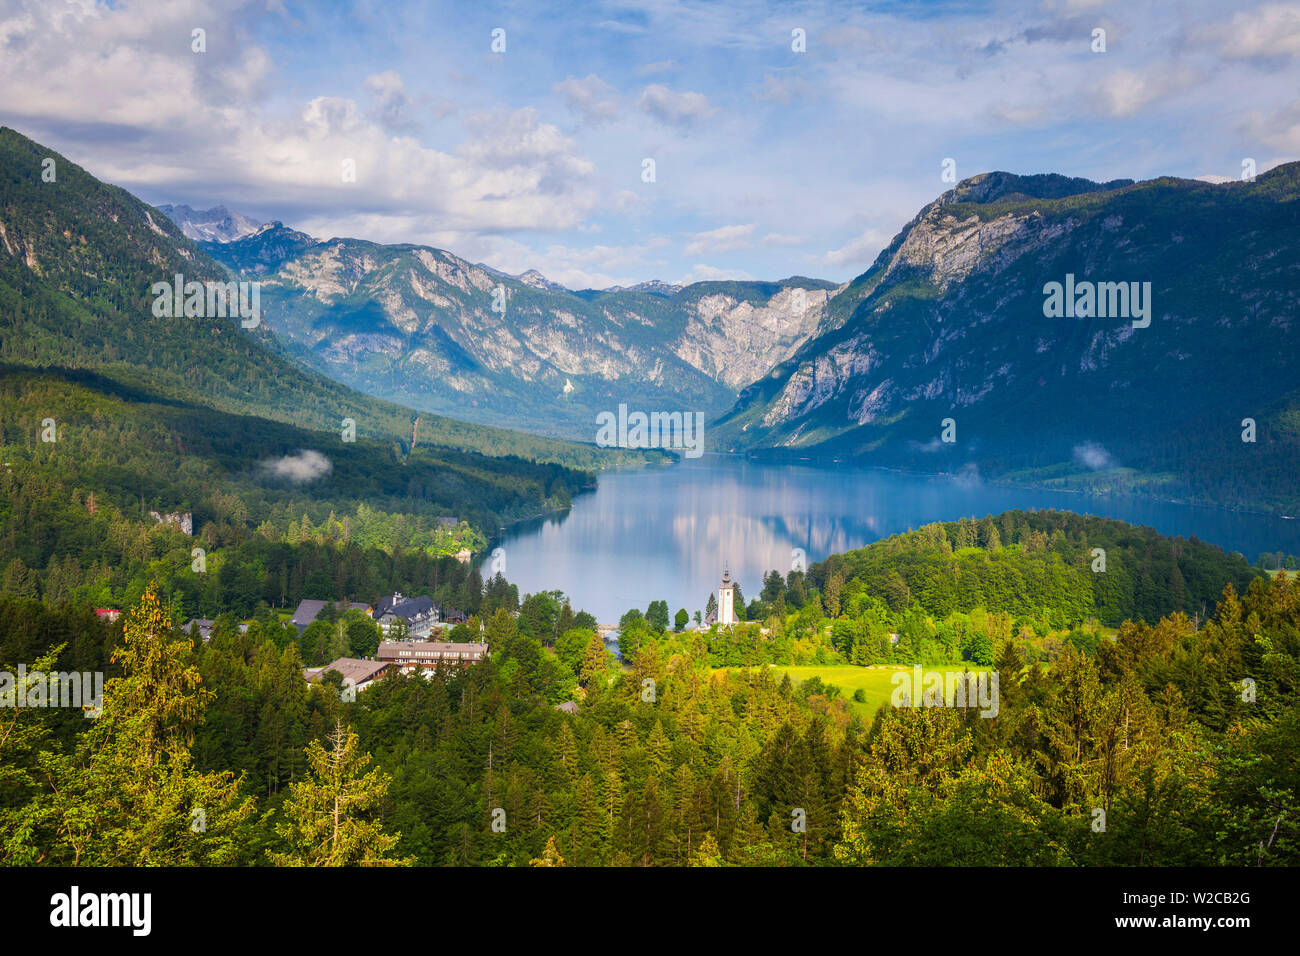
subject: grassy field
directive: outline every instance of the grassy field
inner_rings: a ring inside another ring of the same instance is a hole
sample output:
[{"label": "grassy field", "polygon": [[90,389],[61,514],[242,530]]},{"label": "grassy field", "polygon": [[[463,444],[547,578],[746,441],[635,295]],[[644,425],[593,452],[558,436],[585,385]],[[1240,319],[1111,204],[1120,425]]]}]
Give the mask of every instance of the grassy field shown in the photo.
[{"label": "grassy field", "polygon": [[[891,680],[892,676],[899,671],[911,673],[911,665],[884,665],[869,667],[842,664],[838,665],[778,666],[768,668],[779,679],[782,674],[788,674],[796,687],[813,677],[819,677],[823,683],[837,685],[854,713],[869,719],[882,703],[888,703],[896,686]],[[935,671],[960,670],[963,665],[927,666],[925,672]],[[853,693],[862,688],[866,703],[852,701]],[[971,667],[972,671],[988,670],[984,668]]]}]

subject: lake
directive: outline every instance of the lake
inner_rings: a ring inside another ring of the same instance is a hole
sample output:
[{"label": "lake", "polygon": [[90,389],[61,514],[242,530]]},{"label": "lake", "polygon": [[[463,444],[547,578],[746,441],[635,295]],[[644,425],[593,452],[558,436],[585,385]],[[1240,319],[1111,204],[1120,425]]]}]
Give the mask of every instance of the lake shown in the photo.
[{"label": "lake", "polygon": [[[755,462],[736,456],[707,455],[666,467],[600,473],[597,491],[576,497],[569,513],[511,526],[493,546],[502,548],[502,573],[524,593],[559,589],[569,596],[574,607],[592,612],[601,624],[614,625],[630,607],[644,609],[651,600],[666,599],[670,609],[702,610],[728,564],[747,601],[757,596],[768,569],[790,570],[793,549],[802,549],[809,563],[933,521],[985,516],[1013,509],[1053,508],[1120,519],[1171,535],[1191,536],[1245,554],[1253,563],[1264,550],[1300,554],[1300,522],[1264,515],[1130,497],[1076,494],[998,485],[958,477],[926,476],[870,468],[804,466]],[[484,574],[491,574],[491,558],[487,559]]]}]

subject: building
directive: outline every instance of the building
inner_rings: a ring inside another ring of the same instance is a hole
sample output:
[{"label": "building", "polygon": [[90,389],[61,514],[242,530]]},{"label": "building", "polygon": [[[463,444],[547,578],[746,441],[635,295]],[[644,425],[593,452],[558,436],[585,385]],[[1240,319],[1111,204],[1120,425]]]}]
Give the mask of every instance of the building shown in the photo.
[{"label": "building", "polygon": [[215,623],[213,619],[192,619],[182,625],[181,629],[185,635],[192,636],[192,628],[197,626],[199,638],[205,642],[209,640]]},{"label": "building", "polygon": [[455,556],[460,563],[465,564],[469,564],[472,558],[472,552],[467,548],[462,548],[457,552]]},{"label": "building", "polygon": [[308,683],[319,683],[328,671],[337,671],[342,675],[344,686],[352,686],[358,691],[363,690],[394,667],[388,662],[356,659],[352,658],[340,658],[322,667],[304,668],[303,673]]},{"label": "building", "polygon": [[104,608],[97,608],[96,613],[101,619],[105,619],[111,622],[117,621],[121,614],[120,609]]},{"label": "building", "polygon": [[380,643],[376,656],[377,661],[391,663],[399,667],[404,674],[413,670],[425,668],[429,669],[442,665],[468,666],[479,662],[488,656],[488,645],[481,643],[436,642],[415,640],[401,641],[384,640]]},{"label": "building", "polygon": [[559,704],[553,705],[554,709],[562,711],[569,714],[575,714],[579,712],[579,705],[574,701],[570,700]]},{"label": "building", "polygon": [[[323,609],[334,602],[319,600],[302,600],[295,611],[290,622],[298,631],[300,636],[308,625],[315,621]],[[360,603],[352,603],[347,605],[348,609],[360,610],[368,614],[372,612],[371,605]]]},{"label": "building", "polygon": [[380,601],[373,613],[374,618],[381,628],[385,637],[389,635],[391,629],[400,621],[406,622],[407,638],[418,639],[428,638],[434,625],[440,623],[441,618],[439,610],[430,597],[404,597],[399,593],[395,593],[391,598],[386,597]]},{"label": "building", "polygon": [[724,627],[731,626],[737,623],[734,604],[735,600],[734,585],[729,574],[729,568],[724,566],[724,573],[717,597],[717,611],[709,616],[705,623],[711,625],[715,623]]}]

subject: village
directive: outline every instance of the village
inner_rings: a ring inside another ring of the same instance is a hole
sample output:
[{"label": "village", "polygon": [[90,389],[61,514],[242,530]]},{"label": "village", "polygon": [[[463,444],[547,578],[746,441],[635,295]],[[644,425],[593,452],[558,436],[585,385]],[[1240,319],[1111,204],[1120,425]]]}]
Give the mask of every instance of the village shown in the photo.
[{"label": "village", "polygon": [[[469,667],[490,655],[488,643],[440,640],[453,626],[469,623],[470,617],[459,609],[440,606],[427,596],[405,596],[398,591],[374,604],[308,599],[301,600],[288,621],[300,636],[331,606],[339,612],[358,611],[373,621],[383,635],[373,656],[339,656],[322,665],[303,667],[303,678],[310,684],[325,683],[330,672],[337,673],[341,693],[350,698],[392,673],[432,675],[441,667]],[[738,624],[735,608],[735,584],[726,568],[716,594],[717,604],[701,624],[691,626],[704,630]],[[194,618],[179,625],[182,632],[205,643],[211,639],[217,621],[209,618]],[[122,613],[115,608],[95,609],[101,617],[115,621]],[[604,639],[610,640],[618,634],[609,624],[598,627]],[[248,622],[235,625],[242,634],[248,630]]]}]

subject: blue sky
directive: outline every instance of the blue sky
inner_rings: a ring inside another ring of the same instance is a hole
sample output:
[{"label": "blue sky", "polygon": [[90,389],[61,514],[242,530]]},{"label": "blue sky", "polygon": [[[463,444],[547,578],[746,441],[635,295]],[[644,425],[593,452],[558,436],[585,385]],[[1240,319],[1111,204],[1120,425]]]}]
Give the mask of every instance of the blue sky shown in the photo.
[{"label": "blue sky", "polygon": [[[1247,156],[1262,170],[1300,156],[1300,3],[985,2],[981,3],[440,3],[198,2],[96,4],[0,1],[0,120],[154,203],[226,204],[262,220],[278,219],[312,234],[431,244],[516,274],[532,267],[571,287],[724,277],[779,278],[799,274],[844,281],[864,271],[902,225],[950,185],[940,180],[944,158],[953,158],[959,179],[994,169],[1112,178],[1237,177]],[[192,51],[193,29],[205,29],[206,52]],[[490,50],[495,28],[505,29],[505,53]],[[1106,52],[1092,51],[1095,29],[1106,30]],[[805,31],[806,52],[791,49],[794,29]],[[655,182],[641,181],[646,158],[655,161]],[[355,161],[355,182],[342,181],[345,159]]]}]

